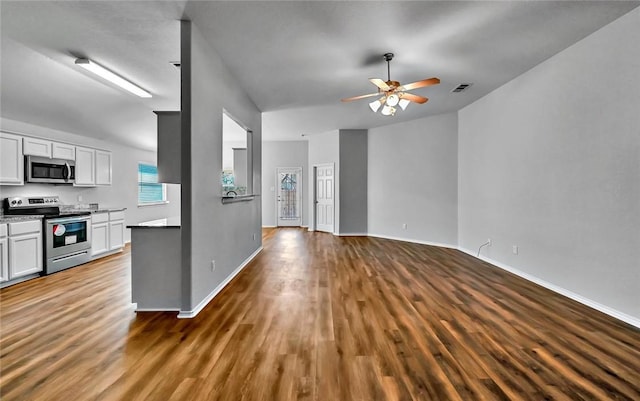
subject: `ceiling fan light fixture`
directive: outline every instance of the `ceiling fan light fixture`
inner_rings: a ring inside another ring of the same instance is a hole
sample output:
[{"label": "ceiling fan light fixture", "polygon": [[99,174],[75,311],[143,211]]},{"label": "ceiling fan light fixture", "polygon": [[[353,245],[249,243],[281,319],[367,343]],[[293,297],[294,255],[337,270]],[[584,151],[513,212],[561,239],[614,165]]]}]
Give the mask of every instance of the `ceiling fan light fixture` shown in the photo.
[{"label": "ceiling fan light fixture", "polygon": [[386,100],[386,104],[389,106],[393,107],[397,105],[400,99],[399,99],[398,95],[394,94],[391,94],[387,96]]},{"label": "ceiling fan light fixture", "polygon": [[396,109],[397,108],[387,105],[385,105],[382,110],[381,113],[383,115],[387,116],[391,116],[395,115]]},{"label": "ceiling fan light fixture", "polygon": [[381,107],[382,103],[380,100],[376,100],[370,103],[369,102],[369,106],[374,113],[377,112],[380,107]]},{"label": "ceiling fan light fixture", "polygon": [[373,93],[341,99],[342,102],[349,102],[360,99],[383,95],[382,97],[368,104],[371,109],[375,114],[382,107],[381,114],[388,116],[394,116],[397,111],[396,105],[404,112],[411,101],[419,104],[423,104],[427,102],[428,98],[407,92],[411,90],[439,84],[441,79],[435,77],[422,80],[403,85],[398,81],[391,80],[390,73],[390,61],[394,58],[394,53],[385,53],[383,56],[387,64],[387,81],[379,78],[369,78],[370,83],[376,86],[378,91],[377,93]]},{"label": "ceiling fan light fixture", "polygon": [[84,58],[76,58],[75,64],[87,70],[131,93],[143,98],[150,98],[153,96],[148,92],[103,67],[88,59]]}]

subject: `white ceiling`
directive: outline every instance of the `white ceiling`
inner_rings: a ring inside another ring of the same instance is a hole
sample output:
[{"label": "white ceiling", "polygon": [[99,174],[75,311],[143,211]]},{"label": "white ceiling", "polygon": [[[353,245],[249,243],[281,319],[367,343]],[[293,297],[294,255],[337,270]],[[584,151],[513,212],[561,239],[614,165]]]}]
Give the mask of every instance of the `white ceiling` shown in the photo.
[{"label": "white ceiling", "polygon": [[[168,62],[179,60],[179,19],[191,19],[204,34],[263,113],[263,140],[301,139],[302,134],[308,135],[340,128],[368,128],[458,110],[481,97],[639,5],[638,1],[445,2],[357,1],[350,2],[198,1],[42,1],[1,1],[1,115],[6,118],[149,149],[155,148],[155,110],[179,110],[180,72]],[[442,80],[440,85],[412,91],[431,99],[424,105],[411,104],[406,111],[389,118],[370,112],[366,100],[341,104],[342,98],[376,91],[367,79],[375,76],[386,80],[386,66],[381,54],[391,51],[396,55],[391,65],[391,78],[405,83],[436,76]],[[134,82],[155,95],[152,99],[140,99],[100,81],[74,66],[75,57],[88,57]],[[463,81],[474,85],[459,95],[449,91]]]}]

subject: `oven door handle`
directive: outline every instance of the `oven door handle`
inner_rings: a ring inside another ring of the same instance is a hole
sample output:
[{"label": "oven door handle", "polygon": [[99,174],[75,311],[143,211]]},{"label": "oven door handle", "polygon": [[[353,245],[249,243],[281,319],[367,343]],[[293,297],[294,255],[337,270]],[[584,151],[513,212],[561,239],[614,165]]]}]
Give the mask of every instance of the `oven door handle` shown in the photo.
[{"label": "oven door handle", "polygon": [[85,217],[75,217],[61,218],[47,219],[47,224],[57,224],[61,223],[72,222],[89,221],[91,218],[91,216],[87,216]]}]

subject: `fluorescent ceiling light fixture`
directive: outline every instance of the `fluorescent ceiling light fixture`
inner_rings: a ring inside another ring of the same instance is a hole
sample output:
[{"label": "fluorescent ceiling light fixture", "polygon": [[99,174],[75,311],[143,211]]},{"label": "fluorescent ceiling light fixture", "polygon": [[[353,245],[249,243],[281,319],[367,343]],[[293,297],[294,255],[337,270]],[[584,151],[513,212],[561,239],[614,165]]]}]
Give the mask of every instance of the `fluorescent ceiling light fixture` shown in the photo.
[{"label": "fluorescent ceiling light fixture", "polygon": [[147,98],[152,98],[151,94],[130,82],[110,71],[88,59],[82,58],[75,59],[75,64],[122,88],[140,97]]}]

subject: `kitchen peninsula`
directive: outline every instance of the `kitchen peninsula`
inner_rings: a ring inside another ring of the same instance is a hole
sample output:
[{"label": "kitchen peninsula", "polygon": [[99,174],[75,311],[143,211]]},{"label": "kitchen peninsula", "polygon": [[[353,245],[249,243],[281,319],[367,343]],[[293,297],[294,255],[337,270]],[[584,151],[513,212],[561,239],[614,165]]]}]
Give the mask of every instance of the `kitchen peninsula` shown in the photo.
[{"label": "kitchen peninsula", "polygon": [[137,304],[136,311],[180,311],[181,303],[181,221],[179,216],[143,222],[127,226],[131,231],[131,268],[132,302]]}]

